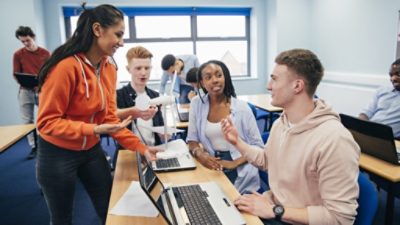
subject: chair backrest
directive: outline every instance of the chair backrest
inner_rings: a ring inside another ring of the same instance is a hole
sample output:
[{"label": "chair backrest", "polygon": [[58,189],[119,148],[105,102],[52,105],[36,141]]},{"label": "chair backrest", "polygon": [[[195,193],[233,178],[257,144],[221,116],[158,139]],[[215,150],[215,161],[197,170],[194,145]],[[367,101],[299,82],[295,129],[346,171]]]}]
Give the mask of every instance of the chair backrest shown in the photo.
[{"label": "chair backrest", "polygon": [[373,184],[369,179],[366,174],[365,174],[361,172],[359,173],[358,182],[360,190],[358,201],[359,206],[358,206],[357,210],[357,214],[354,225],[371,225],[373,222],[378,206],[378,196],[376,188]]},{"label": "chair backrest", "polygon": [[265,145],[269,137],[269,131],[266,131],[261,134],[263,142],[264,142]]},{"label": "chair backrest", "polygon": [[255,118],[257,118],[257,111],[256,106],[250,103],[248,103],[248,104],[252,111]]}]

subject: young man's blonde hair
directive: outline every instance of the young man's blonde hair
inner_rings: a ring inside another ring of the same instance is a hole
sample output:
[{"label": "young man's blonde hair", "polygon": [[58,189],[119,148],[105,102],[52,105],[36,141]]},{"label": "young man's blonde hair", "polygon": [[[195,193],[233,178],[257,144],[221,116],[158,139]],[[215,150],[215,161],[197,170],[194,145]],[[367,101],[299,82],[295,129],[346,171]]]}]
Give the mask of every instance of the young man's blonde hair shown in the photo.
[{"label": "young man's blonde hair", "polygon": [[141,46],[137,46],[128,50],[126,56],[128,63],[134,58],[142,58],[140,59],[149,58],[151,59],[153,56],[151,52],[145,48]]}]

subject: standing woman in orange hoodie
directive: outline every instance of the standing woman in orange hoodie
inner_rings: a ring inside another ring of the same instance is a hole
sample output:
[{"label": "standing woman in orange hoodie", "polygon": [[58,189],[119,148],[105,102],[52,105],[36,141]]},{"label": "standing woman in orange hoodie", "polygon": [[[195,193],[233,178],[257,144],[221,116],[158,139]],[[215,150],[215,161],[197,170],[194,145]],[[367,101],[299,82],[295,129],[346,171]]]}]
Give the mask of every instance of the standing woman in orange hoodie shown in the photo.
[{"label": "standing woman in orange hoodie", "polygon": [[39,82],[40,100],[37,124],[40,134],[36,169],[38,183],[42,189],[51,216],[51,225],[72,224],[72,212],[76,180],[80,179],[89,195],[102,224],[105,223],[112,181],[109,165],[106,160],[100,144],[100,134],[109,134],[126,148],[135,151],[139,151],[149,160],[155,160],[156,149],[147,147],[130,131],[124,127],[131,123],[132,119],[128,118],[121,122],[116,115],[116,66],[112,57],[116,50],[123,45],[124,24],[123,13],[115,7],[110,5],[101,5],[91,9],[85,9],[83,4],[83,11],[78,20],[76,31],[67,42],[56,49],[50,58],[44,65],[39,73]]}]

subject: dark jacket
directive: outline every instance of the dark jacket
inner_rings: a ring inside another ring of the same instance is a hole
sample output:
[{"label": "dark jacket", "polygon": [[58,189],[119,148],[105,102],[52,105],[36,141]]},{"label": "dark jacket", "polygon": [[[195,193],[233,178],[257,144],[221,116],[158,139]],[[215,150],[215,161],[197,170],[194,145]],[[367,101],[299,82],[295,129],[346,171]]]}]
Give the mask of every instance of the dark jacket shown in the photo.
[{"label": "dark jacket", "polygon": [[[117,90],[117,107],[120,109],[128,108],[134,106],[135,106],[135,100],[137,96],[136,92],[132,87],[130,83],[128,83],[128,84],[121,88]],[[158,106],[158,110],[154,117],[152,118],[153,124],[153,126],[163,126],[164,124],[160,106]],[[154,98],[159,97],[159,93],[153,90],[146,87],[145,86],[145,90],[147,94],[151,99]],[[156,135],[155,136],[155,144],[157,145],[161,144],[160,136]],[[132,130],[132,126],[131,124],[126,127],[131,130]],[[135,124],[136,122],[136,118],[135,120]]]}]

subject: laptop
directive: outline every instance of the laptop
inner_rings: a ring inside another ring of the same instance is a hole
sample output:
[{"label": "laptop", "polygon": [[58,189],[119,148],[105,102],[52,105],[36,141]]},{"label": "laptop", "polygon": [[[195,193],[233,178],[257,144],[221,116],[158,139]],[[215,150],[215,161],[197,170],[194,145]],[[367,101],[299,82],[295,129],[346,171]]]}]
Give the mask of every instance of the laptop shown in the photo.
[{"label": "laptop", "polygon": [[377,123],[370,121],[363,120],[355,117],[344,114],[340,114],[341,119],[342,123],[352,134],[355,140],[360,147],[362,152],[391,163],[398,165],[400,165],[400,149],[396,149],[393,132],[391,127],[383,124]]},{"label": "laptop", "polygon": [[185,106],[177,105],[176,109],[177,109],[178,118],[180,122],[188,122],[189,120],[189,108]]},{"label": "laptop", "polygon": [[226,196],[215,182],[207,182],[188,185],[183,185],[166,187],[157,177],[154,172],[148,164],[146,160],[142,160],[141,156],[137,151],[137,161],[139,180],[141,187],[167,223],[170,225],[204,225],[208,224],[213,225],[241,225],[246,223],[242,216],[235,206]]},{"label": "laptop", "polygon": [[21,86],[27,88],[32,89],[37,86],[38,86],[38,80],[36,75],[32,74],[17,72],[15,72],[14,75],[18,81]]},{"label": "laptop", "polygon": [[[176,140],[169,141],[167,145],[167,151],[157,153],[157,160],[150,163],[153,170],[157,172],[165,172],[185,170],[191,170],[196,168],[195,162],[192,156],[189,151],[187,144],[181,139],[174,139]],[[159,146],[165,149],[165,144]]]}]

